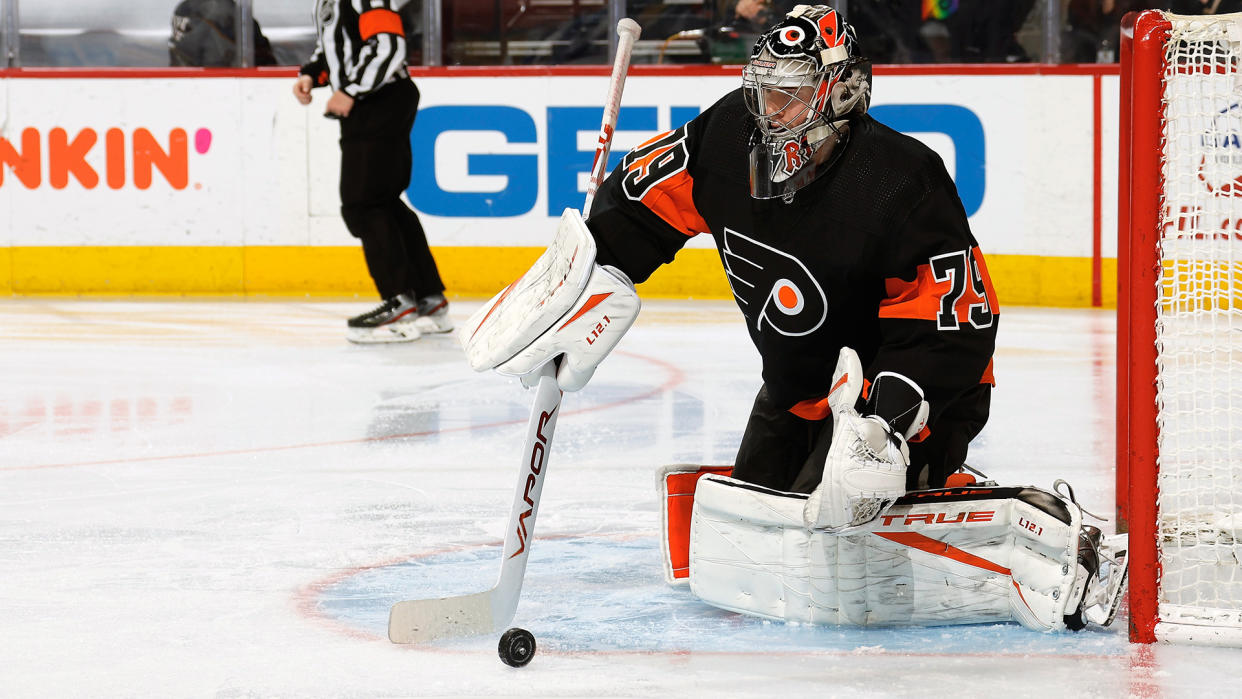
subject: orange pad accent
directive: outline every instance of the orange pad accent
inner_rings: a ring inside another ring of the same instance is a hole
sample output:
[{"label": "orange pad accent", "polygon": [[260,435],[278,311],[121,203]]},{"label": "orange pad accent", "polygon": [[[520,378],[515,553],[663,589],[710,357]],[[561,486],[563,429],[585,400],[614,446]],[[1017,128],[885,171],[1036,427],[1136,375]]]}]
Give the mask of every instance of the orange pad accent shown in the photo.
[{"label": "orange pad accent", "polygon": [[361,14],[359,18],[359,30],[361,38],[365,41],[380,33],[386,33],[404,36],[403,24],[399,14],[393,11],[384,9],[372,9]]},{"label": "orange pad accent", "polygon": [[674,578],[680,579],[689,577],[689,546],[694,495],[699,477],[710,474],[730,476],[732,471],[731,466],[703,466],[698,471],[675,473],[670,474],[665,478],[667,527],[666,537],[669,551],[670,565]]},{"label": "orange pad accent", "polygon": [[915,532],[872,532],[876,536],[893,541],[900,544],[965,564],[1007,576],[1011,575],[1011,570],[994,562],[975,555],[922,534]]},{"label": "orange pad accent", "polygon": [[960,472],[949,474],[946,480],[945,488],[954,488],[967,487],[975,485],[977,481],[973,474]]}]

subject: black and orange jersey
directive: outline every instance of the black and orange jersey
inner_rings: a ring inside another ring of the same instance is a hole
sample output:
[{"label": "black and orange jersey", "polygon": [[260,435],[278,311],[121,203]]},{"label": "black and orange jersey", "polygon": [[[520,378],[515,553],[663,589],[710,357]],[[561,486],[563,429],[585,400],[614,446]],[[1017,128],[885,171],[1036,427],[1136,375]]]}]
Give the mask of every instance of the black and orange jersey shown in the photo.
[{"label": "black and orange jersey", "polygon": [[886,370],[902,374],[919,383],[932,407],[930,427],[934,433],[937,417],[982,383],[992,383],[991,364],[998,321],[996,296],[954,184],[938,155],[916,140],[864,116],[853,119],[848,139],[830,170],[795,194],[792,201],[752,199],[748,182],[748,138],[752,123],[737,89],[683,127],[656,137],[629,152],[598,191],[588,223],[598,244],[598,263],[617,266],[639,283],[676,254],[694,234],[712,235],[734,294],[763,362],[763,381],[775,402],[810,420],[827,417],[826,397],[840,347],[856,349],[869,379]]}]

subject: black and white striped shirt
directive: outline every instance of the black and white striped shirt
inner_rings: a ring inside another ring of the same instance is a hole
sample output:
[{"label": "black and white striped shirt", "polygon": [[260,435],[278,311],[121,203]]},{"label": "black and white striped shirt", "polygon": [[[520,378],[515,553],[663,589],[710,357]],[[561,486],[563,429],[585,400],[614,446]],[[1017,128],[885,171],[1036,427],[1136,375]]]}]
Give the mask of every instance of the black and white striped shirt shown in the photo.
[{"label": "black and white striped shirt", "polygon": [[408,76],[406,61],[406,45],[401,19],[395,10],[402,0],[316,0],[315,20],[318,34],[316,49],[309,62],[302,66],[300,73],[311,76],[316,86],[331,85],[334,90],[341,90],[355,98],[363,97],[385,85]]}]

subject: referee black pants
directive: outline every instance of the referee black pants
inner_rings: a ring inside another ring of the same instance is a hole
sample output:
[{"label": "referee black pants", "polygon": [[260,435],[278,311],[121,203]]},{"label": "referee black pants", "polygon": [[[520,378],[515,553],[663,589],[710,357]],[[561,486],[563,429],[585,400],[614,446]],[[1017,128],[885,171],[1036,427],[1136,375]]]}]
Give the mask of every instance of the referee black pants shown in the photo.
[{"label": "referee black pants", "polygon": [[[833,432],[833,418],[816,421],[803,419],[776,405],[764,385],[757,395],[739,449],[732,474],[734,478],[784,492],[810,493],[819,485]],[[980,384],[967,392],[938,415],[925,440],[908,444],[912,464],[907,473],[907,490],[944,487],[946,479],[965,462],[970,441],[983,429],[990,407],[990,384]]]},{"label": "referee black pants", "polygon": [[348,117],[341,121],[341,161],[340,186],[341,212],[349,232],[361,241],[368,268],[381,298],[388,299],[400,293],[411,293],[416,299],[443,292],[444,288],[418,216],[399,197],[408,186],[412,163],[410,133],[418,107],[419,93],[413,81],[402,78],[355,102]]}]

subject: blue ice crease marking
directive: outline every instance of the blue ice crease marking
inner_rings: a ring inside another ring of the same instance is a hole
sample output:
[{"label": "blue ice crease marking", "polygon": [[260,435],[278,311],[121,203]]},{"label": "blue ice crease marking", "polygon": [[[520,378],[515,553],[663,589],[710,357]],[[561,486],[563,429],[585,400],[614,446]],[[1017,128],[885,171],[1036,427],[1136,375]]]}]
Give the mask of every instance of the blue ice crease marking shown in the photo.
[{"label": "blue ice crease marking", "polygon": [[[657,537],[586,536],[566,539],[536,539],[514,624],[533,631],[542,649],[566,652],[772,652],[884,653],[930,655],[1056,655],[1125,656],[1127,649],[1124,618],[1108,629],[1075,633],[1039,634],[1015,624],[986,624],[948,627],[874,628],[831,627],[767,621],[714,608],[696,599],[686,586],[668,586],[663,579]],[[367,569],[324,589],[317,608],[329,618],[381,637],[386,634],[388,610],[398,600],[466,594],[490,588],[499,569],[500,546],[493,545],[436,554],[385,567]],[[480,640],[440,642],[446,646],[478,644]]]}]

